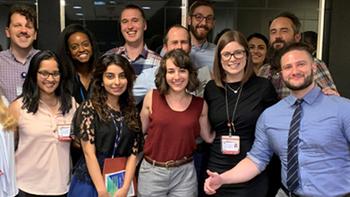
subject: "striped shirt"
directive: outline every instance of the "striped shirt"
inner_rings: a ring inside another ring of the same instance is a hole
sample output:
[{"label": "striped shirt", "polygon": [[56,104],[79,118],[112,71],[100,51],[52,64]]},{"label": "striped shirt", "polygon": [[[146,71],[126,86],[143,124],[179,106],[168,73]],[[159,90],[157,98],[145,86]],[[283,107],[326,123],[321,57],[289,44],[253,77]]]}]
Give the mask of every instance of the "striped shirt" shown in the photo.
[{"label": "striped shirt", "polygon": [[144,96],[147,92],[147,91],[155,88],[155,75],[160,64],[161,58],[158,54],[148,49],[146,45],[145,45],[143,50],[139,56],[134,60],[131,60],[128,56],[126,49],[124,46],[114,48],[106,52],[107,53],[115,53],[120,54],[129,60],[130,63],[134,69],[137,76],[133,89],[133,93],[136,100],[136,104],[138,104],[142,101]]},{"label": "striped shirt", "polygon": [[[274,69],[270,64],[266,64],[262,66],[258,72],[258,76],[266,78],[270,80],[275,88],[277,93],[279,97],[279,99],[282,99],[290,95],[290,89],[286,87],[285,83],[283,81],[281,72]],[[322,89],[326,88],[330,88],[336,91],[336,87],[333,80],[331,75],[325,63],[320,60],[315,58],[314,61],[316,65],[316,69],[314,73],[314,80],[317,85]]]},{"label": "striped shirt", "polygon": [[30,61],[33,56],[38,52],[38,50],[32,49],[31,50],[28,54],[26,60],[24,64],[17,60],[15,56],[13,54],[9,48],[8,50],[2,51],[0,53],[0,87],[3,91],[5,96],[9,101],[13,101],[16,97],[22,93],[22,87],[26,74],[28,70]]}]

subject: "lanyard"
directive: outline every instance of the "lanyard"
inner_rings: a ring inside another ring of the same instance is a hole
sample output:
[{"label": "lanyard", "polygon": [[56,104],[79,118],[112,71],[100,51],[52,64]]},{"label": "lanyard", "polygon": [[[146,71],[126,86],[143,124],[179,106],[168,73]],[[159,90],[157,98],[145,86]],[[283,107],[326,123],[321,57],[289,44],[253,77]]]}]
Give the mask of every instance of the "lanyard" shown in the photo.
[{"label": "lanyard", "polygon": [[82,101],[85,101],[86,100],[83,90],[84,87],[81,81],[80,82],[80,78],[78,74],[76,74],[76,78],[75,76],[77,82],[78,82],[79,89],[80,95],[82,99]]},{"label": "lanyard", "polygon": [[[241,94],[243,88],[243,84],[241,84],[239,90],[237,100],[236,100],[234,108],[232,112],[231,120],[230,121],[229,114],[229,109],[228,96],[227,89],[229,88],[227,82],[225,85],[225,103],[226,111],[227,121],[227,125],[229,129],[229,136],[232,136],[232,130],[234,134],[236,131],[234,123],[234,117],[235,117],[238,104]],[[237,93],[235,92],[233,91],[233,93]]]},{"label": "lanyard", "polygon": [[[110,113],[113,121],[113,126],[114,124],[116,134],[115,141],[113,149],[112,158],[116,157],[115,156],[115,153],[118,146],[119,145],[122,132],[123,124],[123,120],[122,122],[123,118],[122,117],[116,118],[114,114],[112,112]],[[116,120],[117,118],[117,122]]]}]

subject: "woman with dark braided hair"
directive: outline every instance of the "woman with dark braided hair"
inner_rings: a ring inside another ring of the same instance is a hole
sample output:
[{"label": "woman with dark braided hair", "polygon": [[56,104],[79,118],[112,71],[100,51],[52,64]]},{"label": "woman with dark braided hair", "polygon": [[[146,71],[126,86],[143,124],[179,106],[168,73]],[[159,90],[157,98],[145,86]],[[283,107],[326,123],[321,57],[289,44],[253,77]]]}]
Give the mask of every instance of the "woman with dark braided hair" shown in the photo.
[{"label": "woman with dark braided hair", "polygon": [[90,99],[86,101],[78,108],[72,123],[73,127],[73,137],[77,143],[81,145],[84,155],[77,163],[68,196],[98,196],[100,197],[109,196],[107,191],[102,173],[102,167],[106,158],[117,157],[127,157],[126,170],[124,182],[123,186],[117,191],[117,196],[126,196],[135,172],[137,158],[136,155],[141,151],[142,139],[142,135],[134,99],[132,92],[133,83],[135,79],[135,73],[127,60],[122,56],[115,54],[106,54],[99,59],[93,74],[94,80],[92,84],[93,91]]}]

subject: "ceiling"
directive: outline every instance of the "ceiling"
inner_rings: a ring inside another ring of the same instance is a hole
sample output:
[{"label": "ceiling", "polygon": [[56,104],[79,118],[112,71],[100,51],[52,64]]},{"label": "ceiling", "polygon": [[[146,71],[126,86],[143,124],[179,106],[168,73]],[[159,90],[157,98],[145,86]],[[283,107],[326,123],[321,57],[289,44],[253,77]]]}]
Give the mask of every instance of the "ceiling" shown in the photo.
[{"label": "ceiling", "polygon": [[143,8],[145,12],[146,18],[148,19],[156,13],[160,9],[164,7],[169,2],[166,0],[155,0],[151,1],[141,0],[83,0],[85,1],[77,0],[66,0],[65,9],[66,17],[71,20],[113,20],[118,19],[122,8],[128,4],[134,4],[139,6]]},{"label": "ceiling", "polygon": [[[59,0],[65,4],[65,14],[68,20],[114,20],[118,19],[122,8],[128,4],[135,4],[143,8],[145,12],[146,18],[149,19],[154,16],[156,12],[163,8],[181,8],[181,4],[182,0]],[[289,2],[289,0],[213,0],[215,8],[226,8],[233,7],[243,9],[270,9],[285,4],[284,2]],[[50,1],[48,0],[0,0],[0,5],[7,5],[9,6],[15,3],[35,4],[39,1]],[[295,0],[295,4],[302,6],[307,2],[312,1],[318,1],[316,0]],[[196,0],[188,0],[189,5]]]}]

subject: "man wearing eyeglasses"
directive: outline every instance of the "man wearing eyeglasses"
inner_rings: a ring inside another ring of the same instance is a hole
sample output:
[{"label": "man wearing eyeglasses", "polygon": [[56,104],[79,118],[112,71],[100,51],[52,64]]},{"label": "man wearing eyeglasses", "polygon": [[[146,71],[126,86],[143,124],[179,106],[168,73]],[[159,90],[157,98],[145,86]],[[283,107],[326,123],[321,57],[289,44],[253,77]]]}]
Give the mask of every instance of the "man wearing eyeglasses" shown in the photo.
[{"label": "man wearing eyeglasses", "polygon": [[196,1],[190,6],[187,21],[188,26],[190,31],[192,48],[190,55],[192,61],[197,68],[208,67],[211,72],[212,70],[214,59],[214,52],[216,45],[212,43],[208,42],[207,37],[214,27],[215,23],[214,8],[210,2],[203,0]]},{"label": "man wearing eyeglasses", "polygon": [[36,39],[37,35],[37,22],[36,13],[34,9],[26,5],[22,5],[18,4],[11,7],[8,16],[7,23],[5,31],[6,35],[10,42],[10,48],[6,50],[0,52],[0,86],[4,91],[5,97],[10,101],[14,100],[18,96],[22,93],[22,85],[26,76],[30,60],[38,51],[33,48],[33,43]]}]

